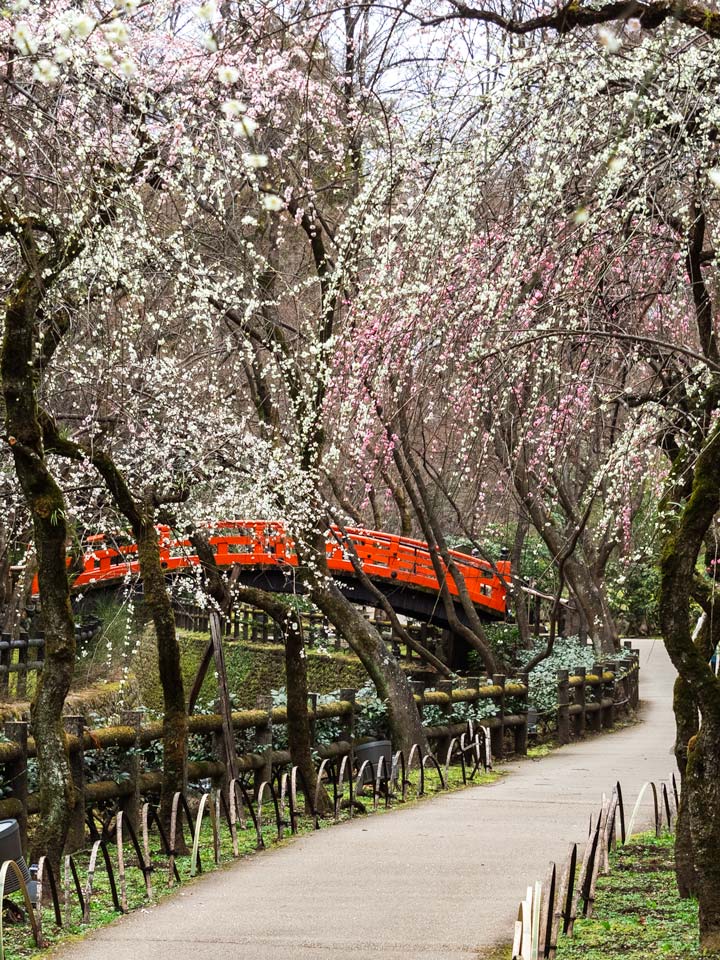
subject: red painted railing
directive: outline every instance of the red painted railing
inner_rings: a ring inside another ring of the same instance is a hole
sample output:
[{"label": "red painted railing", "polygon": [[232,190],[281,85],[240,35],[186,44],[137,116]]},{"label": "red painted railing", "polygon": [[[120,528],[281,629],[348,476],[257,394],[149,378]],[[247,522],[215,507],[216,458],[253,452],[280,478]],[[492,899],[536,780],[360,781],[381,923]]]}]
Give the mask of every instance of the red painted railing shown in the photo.
[{"label": "red painted railing", "polygon": [[[390,580],[395,583],[437,593],[439,586],[427,544],[413,539],[356,528],[348,528],[348,533],[366,574],[374,580]],[[262,521],[222,521],[212,525],[210,540],[219,566],[239,565],[254,568],[290,568],[298,565],[292,542],[281,523]],[[74,580],[74,589],[122,580],[125,576],[140,574],[135,544],[110,546],[104,536],[95,536],[88,541],[96,546],[84,555],[83,569]],[[471,599],[476,606],[496,615],[504,615],[506,608],[506,590],[504,578],[510,576],[510,562],[496,562],[499,577],[487,562],[453,550],[452,556],[463,576]],[[199,563],[189,540],[173,538],[168,527],[161,527],[161,561],[168,571],[182,570]],[[354,576],[354,571],[349,554],[331,531],[327,541],[327,560],[330,573]],[[447,573],[448,589],[453,596],[458,596],[457,585]]]}]

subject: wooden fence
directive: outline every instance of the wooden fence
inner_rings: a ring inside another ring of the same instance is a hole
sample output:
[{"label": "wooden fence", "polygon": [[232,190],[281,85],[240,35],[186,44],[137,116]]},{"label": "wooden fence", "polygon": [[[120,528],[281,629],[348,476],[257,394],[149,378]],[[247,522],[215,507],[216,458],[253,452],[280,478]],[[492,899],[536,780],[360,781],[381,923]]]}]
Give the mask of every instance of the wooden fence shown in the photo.
[{"label": "wooden fence", "polygon": [[679,803],[679,790],[675,775],[671,773],[667,783],[648,782],[642,788],[636,800],[628,826],[621,785],[618,781],[609,798],[604,796],[596,818],[591,817],[588,837],[582,851],[577,843],[571,843],[564,868],[560,869],[556,863],[551,862],[544,882],[537,881],[527,887],[526,895],[519,906],[513,941],[512,960],[555,960],[560,934],[571,936],[577,916],[589,917],[593,915],[599,876],[608,874],[610,869],[609,854],[619,843],[623,845],[632,836],[645,795],[652,790],[654,831],[657,838],[661,835],[664,819],[667,830],[671,832]]},{"label": "wooden fence", "polygon": [[[162,722],[142,724],[142,713],[131,711],[122,714],[120,725],[89,730],[83,717],[69,715],[65,720],[74,784],[79,798],[70,842],[81,846],[86,808],[117,799],[122,809],[136,808],[143,794],[158,794],[163,776],[159,770],[143,770],[140,758],[141,750],[162,739]],[[491,678],[469,678],[460,684],[441,680],[435,689],[425,689],[423,682],[411,682],[419,713],[427,717],[431,706],[439,709],[442,720],[424,727],[435,756],[445,761],[449,749],[467,730],[467,721],[452,717],[458,704],[492,703],[482,724],[489,729],[492,757],[502,758],[510,745],[517,754],[527,753],[528,736],[527,679],[511,680],[497,674]],[[567,732],[582,738],[586,730],[612,726],[619,712],[631,709],[637,702],[638,662],[634,654],[622,662],[623,670],[617,676],[609,671],[561,678],[558,685],[558,729],[563,729],[566,712],[575,727]],[[5,742],[0,742],[0,816],[17,818],[25,836],[28,815],[38,811],[38,795],[28,789],[28,760],[36,757],[36,746],[26,721],[15,721],[4,724]],[[238,758],[238,770],[244,775],[252,777],[256,785],[272,781],[274,772],[291,763],[289,750],[272,750],[273,727],[287,724],[286,707],[273,708],[269,697],[258,697],[257,709],[232,713],[233,728],[252,748]],[[313,735],[319,720],[337,719],[342,730],[338,741],[316,747],[320,757],[338,759],[351,755],[355,742],[355,721],[365,708],[352,689],[344,689],[338,702],[320,703],[316,694],[310,697],[310,718]],[[222,719],[220,715],[195,715],[189,719],[190,733],[210,736],[214,758],[188,763],[188,776],[191,781],[209,780],[217,787],[227,779],[221,748]],[[84,756],[113,747],[122,749],[122,775],[116,780],[88,780]],[[564,703],[566,691],[573,691],[575,703]]]},{"label": "wooden fence", "polygon": [[[233,610],[228,618],[223,618],[226,639],[248,643],[284,643],[280,626],[265,612],[247,605],[240,605]],[[321,646],[330,647],[335,650],[348,649],[347,644],[333,628],[327,618],[320,613],[304,612],[301,617],[305,641],[308,647]],[[210,613],[206,608],[182,603],[174,604],[175,621],[178,629],[209,634],[209,621]],[[406,629],[410,635],[436,654],[442,631],[436,627],[424,623],[407,625]],[[394,632],[389,620],[373,618],[372,623],[392,645],[394,655],[417,660],[419,655],[408,645],[402,652],[400,639]]]},{"label": "wooden fence", "polygon": [[[26,630],[21,629],[15,633],[0,633],[0,701],[13,697],[22,700],[28,695],[28,674],[42,670],[45,656],[45,639],[43,631],[35,630],[32,635]],[[91,617],[77,623],[75,629],[77,641],[87,641],[98,633],[102,625],[97,618]]]}]

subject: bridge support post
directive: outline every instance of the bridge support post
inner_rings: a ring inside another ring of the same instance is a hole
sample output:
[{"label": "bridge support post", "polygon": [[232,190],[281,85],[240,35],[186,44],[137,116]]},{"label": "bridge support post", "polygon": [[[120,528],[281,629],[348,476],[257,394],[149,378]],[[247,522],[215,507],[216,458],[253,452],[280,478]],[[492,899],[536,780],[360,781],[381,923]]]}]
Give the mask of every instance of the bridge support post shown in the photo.
[{"label": "bridge support post", "polygon": [[504,755],[504,741],[505,685],[506,679],[505,675],[499,674],[495,674],[492,678],[493,685],[501,688],[501,692],[495,698],[499,708],[499,711],[495,718],[499,722],[491,728],[491,749],[493,757],[497,759],[502,759]]}]

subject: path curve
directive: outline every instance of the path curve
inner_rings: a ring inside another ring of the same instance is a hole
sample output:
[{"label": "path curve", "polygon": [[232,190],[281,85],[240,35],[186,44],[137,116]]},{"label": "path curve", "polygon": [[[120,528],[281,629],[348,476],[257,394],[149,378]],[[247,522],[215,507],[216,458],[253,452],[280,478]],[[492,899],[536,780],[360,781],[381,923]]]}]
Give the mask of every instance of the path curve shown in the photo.
[{"label": "path curve", "polygon": [[509,776],[493,786],[472,788],[366,820],[358,819],[302,838],[288,846],[237,863],[190,886],[158,906],[123,919],[55,955],[67,960],[266,960],[286,957],[295,960],[461,960],[478,956],[478,948],[510,941],[518,903],[530,881],[544,877],[549,860],[564,860],[569,843],[586,837],[589,815],[619,778],[629,808],[646,779],[666,780],[674,768],[672,700],[673,669],[661,642],[641,640],[641,724],[561,748],[540,761],[521,761],[508,765]]}]

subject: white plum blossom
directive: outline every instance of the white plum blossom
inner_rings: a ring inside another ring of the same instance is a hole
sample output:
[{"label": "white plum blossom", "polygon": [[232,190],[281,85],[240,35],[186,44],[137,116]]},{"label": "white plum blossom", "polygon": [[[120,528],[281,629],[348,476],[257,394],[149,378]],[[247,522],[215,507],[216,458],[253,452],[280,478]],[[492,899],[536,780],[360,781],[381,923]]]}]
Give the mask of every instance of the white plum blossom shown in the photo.
[{"label": "white plum blossom", "polygon": [[272,194],[265,194],[261,200],[261,204],[265,210],[275,212],[285,209],[285,204],[279,196]]},{"label": "white plum blossom", "polygon": [[221,105],[221,110],[227,118],[234,118],[243,114],[247,108],[246,104],[239,100],[233,98],[226,101]]},{"label": "white plum blossom", "polygon": [[217,6],[214,0],[209,0],[197,9],[197,16],[201,21],[209,23],[213,21],[217,13]]},{"label": "white plum blossom", "polygon": [[240,76],[239,70],[235,67],[230,65],[224,65],[219,67],[217,73],[218,80],[223,84],[230,85],[237,83]]},{"label": "white plum blossom", "polygon": [[88,38],[97,25],[95,19],[88,14],[78,12],[71,17],[69,24],[72,31],[75,35],[81,38]]},{"label": "white plum blossom", "polygon": [[250,116],[246,115],[238,120],[234,125],[234,129],[237,134],[243,137],[248,138],[252,137],[258,128],[258,122]]},{"label": "white plum blossom", "polygon": [[108,43],[114,44],[120,46],[126,44],[129,38],[129,34],[127,26],[121,19],[116,19],[103,28],[103,34]]},{"label": "white plum blossom", "polygon": [[37,81],[46,85],[50,85],[55,83],[59,76],[59,67],[53,61],[43,58],[35,63],[33,69],[33,78]]},{"label": "white plum blossom", "polygon": [[243,154],[243,161],[247,167],[255,169],[260,169],[268,166],[268,157],[264,154]]},{"label": "white plum blossom", "polygon": [[33,34],[29,25],[22,21],[17,24],[13,34],[13,42],[20,53],[25,56],[31,55],[37,52],[38,46],[38,39]]}]

